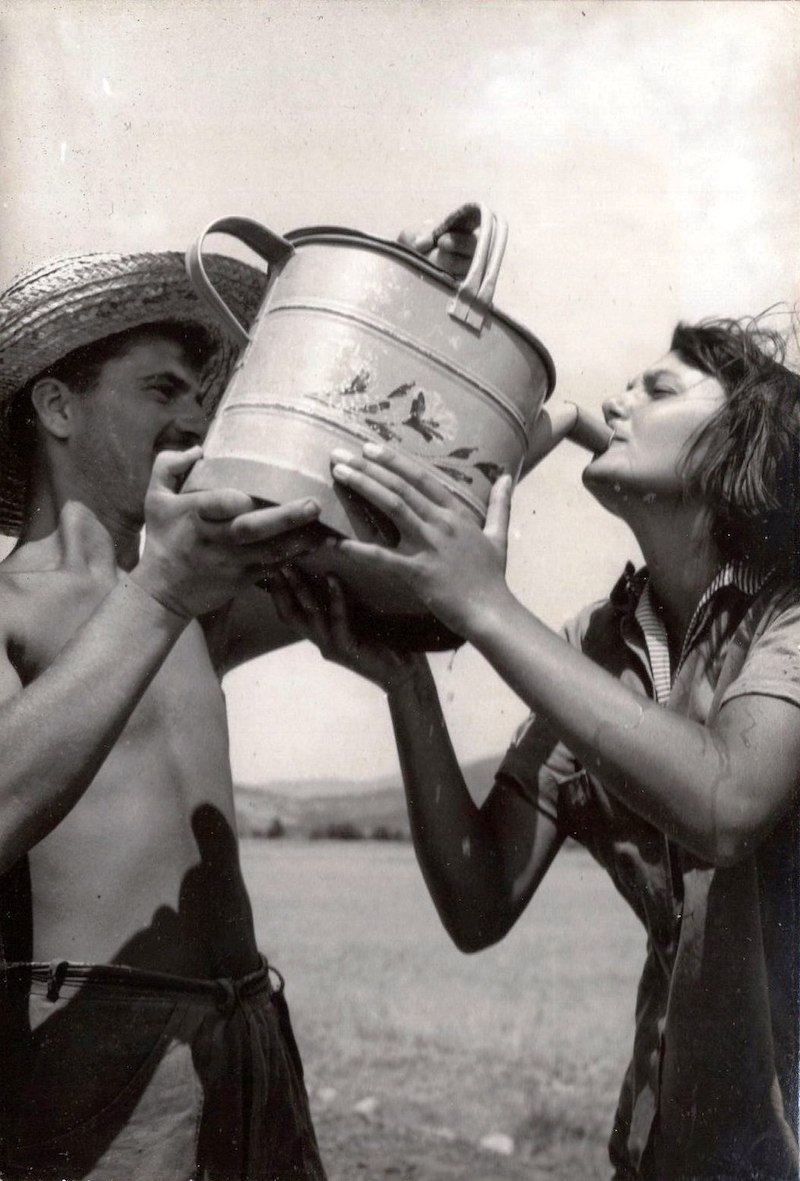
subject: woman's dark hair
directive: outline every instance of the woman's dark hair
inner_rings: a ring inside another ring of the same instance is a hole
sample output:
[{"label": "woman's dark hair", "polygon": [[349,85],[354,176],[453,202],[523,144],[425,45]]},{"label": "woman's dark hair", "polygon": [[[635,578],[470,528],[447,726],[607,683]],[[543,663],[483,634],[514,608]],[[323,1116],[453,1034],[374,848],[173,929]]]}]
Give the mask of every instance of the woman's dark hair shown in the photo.
[{"label": "woman's dark hair", "polygon": [[689,326],[680,322],[673,335],[671,347],[685,362],[720,381],[726,395],[725,403],[695,437],[682,465],[688,493],[700,497],[712,510],[712,537],[725,560],[743,561],[764,572],[772,568],[795,579],[800,571],[800,377],[784,366],[785,342],[780,333],[758,327],[754,322],[718,319]]}]

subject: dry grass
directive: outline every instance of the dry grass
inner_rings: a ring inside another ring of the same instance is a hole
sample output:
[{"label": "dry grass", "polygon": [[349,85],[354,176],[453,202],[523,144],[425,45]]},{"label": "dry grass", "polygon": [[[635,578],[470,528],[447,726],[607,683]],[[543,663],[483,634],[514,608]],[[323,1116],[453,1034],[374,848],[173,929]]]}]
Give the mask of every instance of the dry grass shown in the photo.
[{"label": "dry grass", "polygon": [[244,842],[242,854],[261,946],[287,976],[289,997],[313,1099],[325,1087],[338,1092],[329,1102],[346,1111],[365,1096],[375,1096],[382,1119],[391,1125],[449,1130],[473,1144],[490,1131],[512,1134],[519,1154],[567,1176],[607,1177],[605,1144],[630,1047],[636,983],[644,949],[644,935],[603,874],[582,851],[564,851],[557,860],[529,910],[501,945],[469,958],[454,949],[439,924],[408,845],[301,842]]}]

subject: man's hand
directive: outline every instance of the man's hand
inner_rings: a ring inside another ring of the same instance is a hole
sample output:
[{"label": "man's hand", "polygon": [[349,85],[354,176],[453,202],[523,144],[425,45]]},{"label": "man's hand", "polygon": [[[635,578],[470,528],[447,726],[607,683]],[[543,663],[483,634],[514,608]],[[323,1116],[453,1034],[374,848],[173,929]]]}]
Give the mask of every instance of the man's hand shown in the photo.
[{"label": "man's hand", "polygon": [[146,541],[140,561],[130,578],[170,610],[189,619],[217,608],[264,573],[264,568],[276,566],[319,546],[322,532],[314,525],[321,509],[313,500],[294,501],[278,507],[258,508],[255,499],[234,489],[207,490],[185,493],[178,491],[187,473],[203,452],[199,446],[185,452],[164,451],[156,458],[145,502]]},{"label": "man's hand", "polygon": [[301,636],[310,640],[317,646],[325,659],[338,664],[368,679],[389,694],[411,677],[418,662],[417,656],[397,652],[379,641],[357,636],[352,629],[348,608],[341,582],[331,574],[323,580],[310,577],[295,567],[286,566],[268,576],[266,582],[281,620]]}]

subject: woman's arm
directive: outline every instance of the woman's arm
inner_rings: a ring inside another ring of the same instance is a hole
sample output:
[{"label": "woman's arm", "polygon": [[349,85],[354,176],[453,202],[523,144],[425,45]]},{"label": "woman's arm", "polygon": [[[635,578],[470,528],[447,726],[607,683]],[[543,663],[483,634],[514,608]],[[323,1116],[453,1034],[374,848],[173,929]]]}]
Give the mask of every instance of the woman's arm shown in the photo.
[{"label": "woman's arm", "polygon": [[612,793],[678,843],[712,864],[731,864],[751,853],[787,808],[797,788],[800,763],[800,708],[786,700],[753,694],[727,701],[711,726],[696,723],[636,695],[555,634],[526,609],[507,590],[468,624],[469,638],[506,681],[535,711],[549,718],[570,750]]},{"label": "woman's arm", "polygon": [[475,951],[500,939],[515,922],[541,880],[561,842],[554,823],[511,791],[495,789],[481,810],[474,804],[456,757],[427,660],[420,654],[402,654],[353,634],[343,592],[337,580],[329,578],[326,595],[299,571],[288,569],[271,580],[272,595],[284,623],[316,643],[324,656],[371,680],[387,694],[405,788],[413,843],[422,872],[445,928],[461,951]]},{"label": "woman's arm", "polygon": [[474,644],[533,711],[549,720],[557,734],[579,760],[630,808],[701,858],[714,864],[729,864],[750,853],[783,813],[795,793],[800,756],[800,709],[786,700],[754,694],[727,702],[711,727],[698,724],[641,698],[555,634],[515,599],[505,582],[501,539],[507,530],[511,484],[502,478],[494,488],[484,531],[464,513],[440,483],[409,459],[370,443],[362,456],[349,456],[334,467],[334,476],[389,516],[400,532],[400,544],[393,550],[357,542],[342,542],[350,557],[403,580],[444,623]]},{"label": "woman's arm", "polygon": [[477,951],[498,941],[507,933],[532,897],[563,840],[552,820],[509,790],[496,786],[481,810],[475,806],[454,753],[431,672],[426,661],[420,660],[413,677],[388,694],[406,794],[412,836],[421,870],[445,928],[461,951]]}]

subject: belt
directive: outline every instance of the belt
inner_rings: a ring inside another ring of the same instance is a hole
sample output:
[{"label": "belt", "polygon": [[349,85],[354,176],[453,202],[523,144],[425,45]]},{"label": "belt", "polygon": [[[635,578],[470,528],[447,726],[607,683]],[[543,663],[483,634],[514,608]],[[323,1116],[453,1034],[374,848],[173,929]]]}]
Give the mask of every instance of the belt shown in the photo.
[{"label": "belt", "polygon": [[[58,1001],[62,985],[90,983],[113,987],[117,986],[150,989],[156,992],[168,992],[207,996],[223,1011],[230,1011],[240,1000],[265,990],[272,996],[282,993],[284,986],[283,976],[261,956],[259,968],[241,977],[196,978],[151,971],[120,964],[93,965],[64,961],[6,963],[0,964],[0,983],[6,987],[29,988],[32,982],[44,983],[47,987],[46,997],[52,1001]],[[273,985],[270,972],[277,978],[277,985]]]}]

